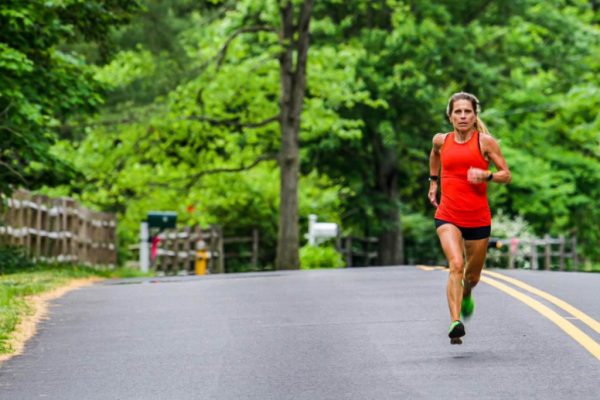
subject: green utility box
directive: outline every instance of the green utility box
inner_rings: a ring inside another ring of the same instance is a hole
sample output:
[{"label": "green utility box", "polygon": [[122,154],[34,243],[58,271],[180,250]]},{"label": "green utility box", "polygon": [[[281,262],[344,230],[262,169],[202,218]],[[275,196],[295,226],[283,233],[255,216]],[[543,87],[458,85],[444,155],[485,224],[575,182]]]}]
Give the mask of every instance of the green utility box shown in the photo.
[{"label": "green utility box", "polygon": [[148,228],[157,228],[162,229],[175,228],[176,226],[177,215],[176,212],[158,212],[152,211],[148,212],[147,216]]}]

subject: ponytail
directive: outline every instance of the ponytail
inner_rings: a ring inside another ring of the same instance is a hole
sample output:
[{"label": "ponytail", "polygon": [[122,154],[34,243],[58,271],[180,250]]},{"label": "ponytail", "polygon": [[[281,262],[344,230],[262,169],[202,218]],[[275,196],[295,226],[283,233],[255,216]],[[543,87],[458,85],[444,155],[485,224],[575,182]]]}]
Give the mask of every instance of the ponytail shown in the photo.
[{"label": "ponytail", "polygon": [[476,130],[481,133],[489,134],[489,132],[486,126],[479,116],[477,116],[476,122],[475,127],[476,125]]}]

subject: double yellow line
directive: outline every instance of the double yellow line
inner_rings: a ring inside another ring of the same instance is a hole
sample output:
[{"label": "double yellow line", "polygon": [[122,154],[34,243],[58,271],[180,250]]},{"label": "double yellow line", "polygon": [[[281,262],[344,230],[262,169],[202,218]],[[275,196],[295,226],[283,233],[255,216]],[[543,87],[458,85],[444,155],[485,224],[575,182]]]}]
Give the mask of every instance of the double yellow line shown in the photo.
[{"label": "double yellow line", "polygon": [[[532,297],[517,290],[499,281],[501,280],[542,298],[563,310],[589,327],[598,334],[600,334],[600,323],[575,307],[552,295],[527,284],[519,280],[495,272],[484,270],[481,277],[481,281],[492,286],[517,299],[532,308],[555,324],[587,350],[600,361],[600,344],[570,322],[564,317]],[[436,267],[418,266],[419,269],[428,271],[442,269],[446,269],[442,267]]]}]

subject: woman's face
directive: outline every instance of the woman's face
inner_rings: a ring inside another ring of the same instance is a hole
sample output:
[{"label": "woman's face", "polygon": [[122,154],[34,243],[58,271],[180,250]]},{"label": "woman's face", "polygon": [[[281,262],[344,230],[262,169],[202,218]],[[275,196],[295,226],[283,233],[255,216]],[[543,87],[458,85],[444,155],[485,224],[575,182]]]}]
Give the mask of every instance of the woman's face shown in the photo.
[{"label": "woman's face", "polygon": [[453,104],[453,109],[449,118],[456,131],[460,131],[467,132],[473,129],[476,121],[476,114],[470,101],[461,99],[462,100],[456,100]]}]

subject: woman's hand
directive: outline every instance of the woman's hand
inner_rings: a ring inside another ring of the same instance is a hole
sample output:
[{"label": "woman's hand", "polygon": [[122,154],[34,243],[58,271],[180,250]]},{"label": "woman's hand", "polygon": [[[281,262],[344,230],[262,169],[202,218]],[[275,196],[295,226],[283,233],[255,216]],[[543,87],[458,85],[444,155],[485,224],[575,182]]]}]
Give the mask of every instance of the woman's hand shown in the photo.
[{"label": "woman's hand", "polygon": [[479,184],[487,181],[491,173],[490,171],[472,167],[468,170],[467,177],[468,181],[472,184]]},{"label": "woman's hand", "polygon": [[431,204],[436,208],[438,208],[437,197],[437,190],[438,186],[437,182],[432,181],[431,183],[430,181],[430,186],[428,194],[428,197]]}]

